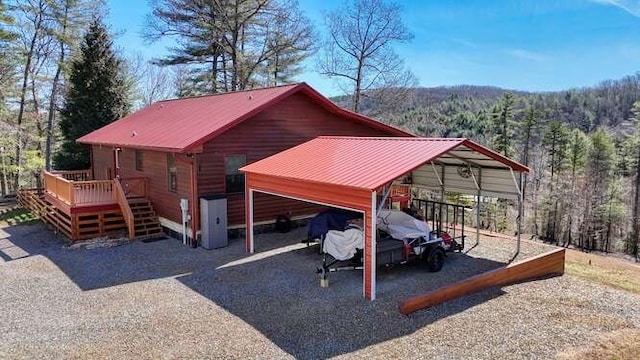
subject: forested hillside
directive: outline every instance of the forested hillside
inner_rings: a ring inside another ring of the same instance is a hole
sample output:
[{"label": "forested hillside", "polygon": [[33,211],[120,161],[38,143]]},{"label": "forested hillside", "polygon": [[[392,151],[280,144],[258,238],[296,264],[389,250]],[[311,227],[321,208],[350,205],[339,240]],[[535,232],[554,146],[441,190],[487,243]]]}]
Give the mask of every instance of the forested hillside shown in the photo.
[{"label": "forested hillside", "polygon": [[[631,254],[638,253],[638,173],[639,159],[640,73],[617,80],[608,80],[594,87],[557,92],[539,93],[515,92],[492,87],[459,86],[415,89],[403,108],[380,115],[383,120],[421,136],[434,137],[466,137],[482,143],[520,161],[532,169],[525,188],[526,218],[526,230],[552,242],[605,251],[625,251]],[[498,216],[496,230],[507,230],[510,225],[505,216]],[[379,111],[371,103],[363,108],[372,115]],[[506,214],[507,206],[495,211]]]},{"label": "forested hillside", "polygon": [[[336,3],[322,16],[323,25],[316,28],[295,0],[196,2],[185,0],[150,1],[146,19],[139,29],[148,43],[168,42],[167,51],[144,60],[115,48],[112,35],[103,20],[111,2],[100,0],[0,0],[0,196],[12,194],[20,187],[42,187],[42,170],[88,167],[88,149],[74,142],[77,138],[124,115],[128,111],[162,99],[264,87],[306,80],[305,59],[314,60],[317,73],[330,80],[347,95],[334,100],[347,108],[385,121],[425,137],[469,137],[529,166],[532,170],[526,181],[525,198],[527,207],[526,230],[555,243],[572,244],[588,249],[624,251],[637,256],[640,233],[639,164],[640,73],[616,80],[607,80],[594,87],[547,93],[530,93],[493,87],[460,85],[452,87],[416,88],[418,80],[393,47],[410,42],[415,34],[403,21],[399,3],[383,0],[353,0]],[[491,225],[499,230],[507,230],[514,220],[500,215]],[[506,214],[510,206],[500,202],[493,213]]]}]

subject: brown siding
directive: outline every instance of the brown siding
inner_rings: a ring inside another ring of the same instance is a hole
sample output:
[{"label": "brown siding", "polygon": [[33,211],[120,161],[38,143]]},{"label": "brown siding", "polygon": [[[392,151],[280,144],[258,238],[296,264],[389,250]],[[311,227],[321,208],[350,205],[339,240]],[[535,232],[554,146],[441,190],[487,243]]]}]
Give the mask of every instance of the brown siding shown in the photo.
[{"label": "brown siding", "polygon": [[[311,100],[305,94],[297,93],[208,142],[203,146],[203,153],[197,155],[198,171],[198,196],[225,193],[224,155],[229,154],[246,154],[248,164],[322,135],[359,136],[391,136],[382,130],[372,128],[364,124],[343,118],[328,111]],[[135,150],[124,147],[120,155],[122,178],[143,177],[148,178],[148,195],[158,215],[179,223],[181,217],[179,205],[180,198],[191,198],[189,181],[190,165],[178,159],[186,159],[181,155],[177,155],[176,164],[178,168],[178,191],[175,193],[168,191],[168,181],[166,167],[166,152],[144,151],[143,160],[143,171],[137,171],[135,167]],[[322,209],[316,205],[259,193],[255,197],[255,221],[275,220],[276,215],[289,212],[294,216],[311,214]],[[107,168],[113,168],[113,148],[93,146],[93,165],[95,179],[106,179]],[[228,211],[229,225],[245,224],[244,194],[230,194],[228,198]]]},{"label": "brown siding", "polygon": [[[181,214],[179,203],[181,198],[186,198],[190,200],[190,166],[183,155],[176,155],[176,160],[178,187],[176,192],[169,192],[167,169],[167,153],[152,151],[143,151],[143,171],[136,170],[135,161],[135,149],[123,148],[120,154],[121,178],[136,178],[143,177],[147,178],[147,196],[151,201],[157,214],[162,217],[169,219],[177,223],[181,223]],[[113,167],[113,148],[100,147],[93,146],[94,175],[100,179],[106,179],[106,167]]]},{"label": "brown siding", "polygon": [[111,172],[113,175],[113,148],[108,147],[96,146],[94,145],[92,148],[92,166],[94,179],[99,180],[108,180],[107,173],[109,168],[111,168]]},{"label": "brown siding", "polygon": [[[390,136],[388,133],[351,120],[345,119],[328,111],[302,94],[296,94],[235,127],[205,144],[203,153],[198,155],[199,170],[198,175],[198,185],[199,195],[225,192],[224,154],[246,154],[248,164],[272,155],[321,135],[360,136]],[[292,216],[311,214],[319,210],[317,206],[306,203],[263,194],[256,194],[254,211],[255,221],[275,220],[276,215],[291,212]],[[228,199],[228,216],[230,225],[244,224],[244,194],[231,194]]]}]

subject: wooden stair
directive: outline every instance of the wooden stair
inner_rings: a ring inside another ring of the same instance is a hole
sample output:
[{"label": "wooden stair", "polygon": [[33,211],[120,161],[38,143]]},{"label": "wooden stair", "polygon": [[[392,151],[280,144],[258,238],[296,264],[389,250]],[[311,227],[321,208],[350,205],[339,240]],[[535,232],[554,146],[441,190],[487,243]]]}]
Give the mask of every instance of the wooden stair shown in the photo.
[{"label": "wooden stair", "polygon": [[164,236],[164,234],[157,215],[150,201],[145,198],[133,198],[128,200],[128,202],[134,217],[135,239],[146,239]]}]

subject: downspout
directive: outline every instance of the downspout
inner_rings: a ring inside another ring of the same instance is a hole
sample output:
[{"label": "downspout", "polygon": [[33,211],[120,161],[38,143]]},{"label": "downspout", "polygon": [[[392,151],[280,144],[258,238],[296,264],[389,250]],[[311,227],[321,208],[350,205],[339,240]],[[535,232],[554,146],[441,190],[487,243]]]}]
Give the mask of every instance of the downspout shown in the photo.
[{"label": "downspout", "polygon": [[192,218],[193,234],[191,247],[196,248],[198,244],[197,232],[200,227],[199,220],[199,212],[198,189],[197,175],[198,169],[198,160],[196,154],[192,154],[191,171],[192,205],[193,203]]},{"label": "downspout", "polygon": [[181,156],[176,156],[176,159],[185,163],[189,164],[190,170],[190,192],[191,196],[190,200],[191,224],[192,235],[191,238],[191,246],[195,248],[197,245],[197,230],[199,226],[199,219],[197,205],[198,207],[197,181],[196,180],[196,155],[192,153],[184,154],[185,158],[184,160]]},{"label": "downspout", "polygon": [[120,158],[119,153],[123,150],[119,147],[116,147],[114,151],[115,160],[114,163],[115,161],[114,167],[115,165],[115,179],[119,181],[120,181],[121,177],[120,170]]}]

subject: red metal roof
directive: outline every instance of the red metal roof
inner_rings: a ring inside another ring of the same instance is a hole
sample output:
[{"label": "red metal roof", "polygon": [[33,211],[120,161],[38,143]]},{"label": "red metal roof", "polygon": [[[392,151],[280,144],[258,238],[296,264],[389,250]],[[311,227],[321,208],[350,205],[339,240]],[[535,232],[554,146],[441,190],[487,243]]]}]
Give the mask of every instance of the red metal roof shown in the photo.
[{"label": "red metal roof", "polygon": [[506,168],[510,167],[517,171],[528,172],[528,168],[468,139],[456,138],[392,138],[338,137],[322,136],[241,168],[243,172],[321,183],[374,190],[436,158],[453,149],[463,146],[494,160]]},{"label": "red metal roof", "polygon": [[305,83],[290,85],[171,100],[157,102],[125,117],[77,139],[80,143],[148,149],[163,151],[182,152],[197,151],[198,147],[225,131],[295,93],[302,92],[330,111],[352,120],[366,123],[373,127],[387,130],[391,135],[412,136],[408,133],[359,114],[344,109],[335,104]]}]

